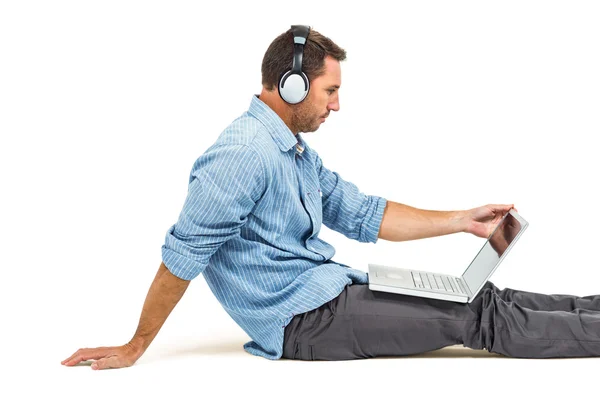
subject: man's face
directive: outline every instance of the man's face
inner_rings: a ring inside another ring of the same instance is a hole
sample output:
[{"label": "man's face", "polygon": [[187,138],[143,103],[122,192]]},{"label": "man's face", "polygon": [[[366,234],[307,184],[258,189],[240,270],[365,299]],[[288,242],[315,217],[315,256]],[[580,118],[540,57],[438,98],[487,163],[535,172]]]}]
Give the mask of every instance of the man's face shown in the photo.
[{"label": "man's face", "polygon": [[324,74],[314,79],[311,83],[309,94],[305,100],[299,104],[292,106],[291,128],[294,133],[299,132],[312,132],[316,131],[329,115],[330,111],[339,111],[339,99],[338,92],[341,85],[341,75],[340,62],[327,55],[325,59],[325,70]]}]

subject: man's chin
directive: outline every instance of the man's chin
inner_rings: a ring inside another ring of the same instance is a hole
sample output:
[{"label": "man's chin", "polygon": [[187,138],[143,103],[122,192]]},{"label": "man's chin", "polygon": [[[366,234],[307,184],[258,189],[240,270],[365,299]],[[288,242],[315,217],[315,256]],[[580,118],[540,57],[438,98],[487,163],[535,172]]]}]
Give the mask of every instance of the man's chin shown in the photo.
[{"label": "man's chin", "polygon": [[316,125],[312,127],[313,128],[309,131],[307,132],[313,132],[317,131],[320,127],[320,123]]},{"label": "man's chin", "polygon": [[315,132],[318,128],[309,128],[311,129],[301,130],[299,131],[302,133],[311,133]]},{"label": "man's chin", "polygon": [[319,129],[321,125],[320,123],[316,123],[316,124],[310,127],[306,127],[305,129],[301,129],[298,131],[305,133],[309,133],[314,132]]}]

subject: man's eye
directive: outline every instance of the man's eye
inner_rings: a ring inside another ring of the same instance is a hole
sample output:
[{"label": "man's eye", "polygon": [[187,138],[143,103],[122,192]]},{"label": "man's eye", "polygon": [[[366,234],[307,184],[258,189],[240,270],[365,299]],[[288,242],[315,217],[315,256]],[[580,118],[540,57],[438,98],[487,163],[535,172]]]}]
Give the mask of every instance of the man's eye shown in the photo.
[{"label": "man's eye", "polygon": [[330,89],[326,91],[330,94],[333,94],[334,90]]}]

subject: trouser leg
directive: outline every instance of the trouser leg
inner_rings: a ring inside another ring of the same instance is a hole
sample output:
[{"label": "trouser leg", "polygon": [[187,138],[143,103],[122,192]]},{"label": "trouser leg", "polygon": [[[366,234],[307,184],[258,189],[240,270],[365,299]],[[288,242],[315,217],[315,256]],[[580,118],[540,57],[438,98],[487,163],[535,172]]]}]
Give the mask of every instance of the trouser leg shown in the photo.
[{"label": "trouser leg", "polygon": [[[599,302],[590,295],[587,303],[574,296],[561,298],[545,297],[552,296],[512,290],[500,290],[489,282],[471,303],[466,304],[390,293],[371,291],[368,286],[358,284],[347,286],[337,298],[312,311],[295,316],[285,330],[283,357],[307,360],[342,360],[388,356],[397,356],[421,353],[460,343],[472,349],[486,349],[491,352],[519,358],[580,357],[600,355],[600,312],[578,307],[568,310],[559,308],[574,305],[595,305]],[[515,301],[519,299],[536,309],[528,309]]]},{"label": "trouser leg", "polygon": [[545,294],[525,291],[508,288],[500,289],[495,286],[491,281],[487,281],[482,289],[489,288],[503,300],[507,302],[516,302],[519,306],[535,310],[558,311],[573,311],[577,309],[595,310],[600,312],[600,295],[577,296],[566,294]]}]

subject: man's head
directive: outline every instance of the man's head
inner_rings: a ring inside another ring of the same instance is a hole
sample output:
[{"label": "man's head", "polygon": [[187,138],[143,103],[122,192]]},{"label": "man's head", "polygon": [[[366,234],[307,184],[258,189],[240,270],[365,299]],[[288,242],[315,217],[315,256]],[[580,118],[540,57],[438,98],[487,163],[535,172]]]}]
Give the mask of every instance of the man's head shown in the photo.
[{"label": "man's head", "polygon": [[341,75],[340,62],[346,59],[346,52],[328,38],[313,30],[310,31],[303,52],[302,69],[310,81],[310,89],[308,95],[301,103],[293,105],[287,103],[279,96],[278,89],[279,80],[282,74],[291,69],[294,55],[294,37],[291,29],[276,38],[271,44],[264,55],[261,69],[263,90],[260,97],[265,102],[283,119],[293,133],[316,131],[330,112],[339,110],[339,102],[338,91],[341,84]]}]

